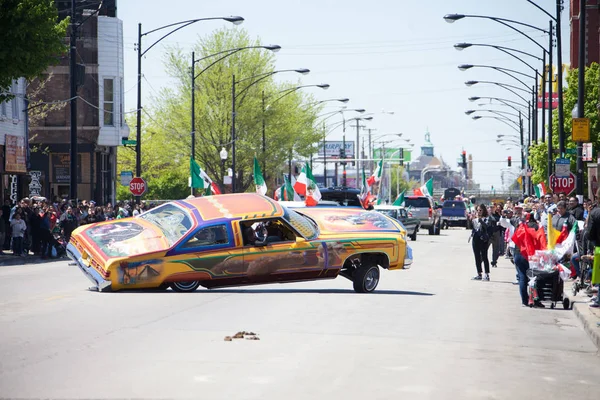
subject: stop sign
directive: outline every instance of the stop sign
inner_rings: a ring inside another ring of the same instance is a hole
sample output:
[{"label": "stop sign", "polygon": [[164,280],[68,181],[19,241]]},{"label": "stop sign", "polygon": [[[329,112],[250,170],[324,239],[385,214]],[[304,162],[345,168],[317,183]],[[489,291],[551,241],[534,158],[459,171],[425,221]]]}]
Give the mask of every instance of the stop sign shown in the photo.
[{"label": "stop sign", "polygon": [[129,189],[131,193],[135,196],[141,196],[146,192],[147,188],[147,187],[146,183],[144,179],[140,177],[134,177],[131,181],[129,185]]},{"label": "stop sign", "polygon": [[571,172],[569,176],[563,177],[556,177],[554,173],[550,177],[550,187],[553,193],[558,193],[563,192],[568,195],[575,190],[576,184],[576,176]]}]

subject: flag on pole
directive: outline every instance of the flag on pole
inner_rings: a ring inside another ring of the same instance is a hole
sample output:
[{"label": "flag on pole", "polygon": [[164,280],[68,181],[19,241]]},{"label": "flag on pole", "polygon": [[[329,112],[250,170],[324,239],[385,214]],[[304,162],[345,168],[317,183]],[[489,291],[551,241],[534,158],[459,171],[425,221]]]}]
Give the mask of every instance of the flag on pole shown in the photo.
[{"label": "flag on pole", "polygon": [[430,178],[424,185],[417,189],[414,189],[414,195],[417,196],[422,196],[433,197],[433,178]]},{"label": "flag on pole", "polygon": [[383,171],[383,160],[384,159],[380,160],[372,176],[369,177],[367,181],[370,187],[381,180],[382,175]]},{"label": "flag on pole", "polygon": [[258,160],[257,160],[255,156],[254,160],[253,175],[254,181],[256,188],[256,192],[264,196],[267,192],[267,186],[261,171]]},{"label": "flag on pole", "polygon": [[[572,254],[574,249],[578,224],[573,224],[573,226],[566,236],[566,237],[561,233],[559,240],[564,237],[564,239],[557,243],[554,248],[555,254],[560,260],[567,254]],[[562,231],[566,231],[566,226],[565,224]]]},{"label": "flag on pole", "polygon": [[363,166],[362,173],[362,187],[361,191],[359,195],[359,199],[364,208],[366,208],[366,201],[370,191],[370,186],[369,181],[366,177],[364,168]]},{"label": "flag on pole", "polygon": [[552,214],[548,212],[547,219],[547,247],[551,250],[555,248],[555,246],[566,238],[568,234],[567,229],[565,224],[560,231],[554,228],[552,224]]},{"label": "flag on pole", "polygon": [[540,198],[548,193],[544,182],[542,182],[534,186],[534,190],[536,195],[536,197]]},{"label": "flag on pole", "polygon": [[397,198],[392,205],[397,206],[402,206],[405,200],[405,191],[403,191],[403,192],[399,194]]},{"label": "flag on pole", "polygon": [[284,174],[284,184],[280,187],[278,195],[278,200],[291,201],[302,201],[299,195],[295,192],[287,174]]},{"label": "flag on pole", "polygon": [[307,206],[316,206],[321,198],[321,194],[311,170],[309,165],[305,164],[302,169],[300,174],[297,180],[293,185],[293,189],[299,194],[305,196],[305,202]]},{"label": "flag on pole", "polygon": [[202,189],[204,195],[221,194],[221,192],[217,185],[195,161],[194,158],[190,158],[190,167],[191,181],[190,186],[197,189]]}]

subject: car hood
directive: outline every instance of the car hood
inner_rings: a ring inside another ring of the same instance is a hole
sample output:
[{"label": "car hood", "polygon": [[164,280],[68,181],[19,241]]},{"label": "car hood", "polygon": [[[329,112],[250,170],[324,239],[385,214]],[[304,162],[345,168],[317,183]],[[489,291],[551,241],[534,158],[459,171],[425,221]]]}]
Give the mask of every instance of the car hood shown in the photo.
[{"label": "car hood", "polygon": [[151,223],[139,218],[128,218],[82,226],[74,231],[71,240],[79,250],[84,250],[105,262],[113,258],[120,258],[134,256],[161,251],[166,251],[169,247],[169,243],[160,229]]},{"label": "car hood", "polygon": [[354,234],[379,232],[384,233],[399,233],[403,230],[399,224],[391,218],[375,211],[368,211],[358,208],[352,208],[340,207],[324,209],[325,208],[308,208],[297,210],[297,211],[311,218],[318,224],[320,232],[320,237],[350,233]]}]

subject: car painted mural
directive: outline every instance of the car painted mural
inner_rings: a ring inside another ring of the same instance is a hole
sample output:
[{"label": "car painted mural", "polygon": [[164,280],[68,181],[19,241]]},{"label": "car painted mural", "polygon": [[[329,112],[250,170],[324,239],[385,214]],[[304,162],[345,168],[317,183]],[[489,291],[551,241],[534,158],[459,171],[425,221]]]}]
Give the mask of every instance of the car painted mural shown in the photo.
[{"label": "car painted mural", "polygon": [[200,285],[207,288],[335,278],[340,275],[350,279],[356,292],[372,292],[378,284],[380,267],[392,270],[409,268],[412,262],[412,254],[406,243],[406,232],[398,222],[377,212],[354,208],[305,208],[292,210],[267,197],[249,193],[212,196],[169,202],[135,217],[83,226],[75,231],[67,248],[68,255],[93,283],[96,290],[104,291],[143,288],[171,289],[181,292],[195,291]]}]

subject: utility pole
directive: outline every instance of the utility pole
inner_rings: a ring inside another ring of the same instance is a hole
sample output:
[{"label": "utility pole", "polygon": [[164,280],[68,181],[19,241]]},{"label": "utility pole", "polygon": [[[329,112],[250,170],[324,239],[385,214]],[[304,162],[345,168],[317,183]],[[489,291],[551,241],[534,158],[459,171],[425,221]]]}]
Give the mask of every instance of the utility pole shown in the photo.
[{"label": "utility pole", "polygon": [[553,90],[552,86],[553,82],[553,24],[551,20],[549,23],[549,65],[548,69],[549,73],[548,86],[548,95],[549,99],[548,104],[549,111],[548,116],[547,146],[548,152],[548,181],[550,185],[550,177],[553,172],[553,153],[552,130],[552,110],[553,112],[552,104]]},{"label": "utility pole", "polygon": [[78,174],[77,165],[77,156],[78,152],[77,139],[77,80],[76,45],[76,34],[77,30],[76,25],[76,0],[71,0],[71,19],[70,42],[70,115],[70,200],[78,200],[77,179]]},{"label": "utility pole", "polygon": [[[586,0],[580,0],[579,32],[578,75],[578,92],[577,115],[578,118],[584,118],[585,101],[584,97],[585,93],[585,72],[586,24]],[[582,149],[582,141],[577,141],[577,153],[576,168],[577,172],[576,183],[576,193],[580,203],[583,203],[583,172]]]}]

